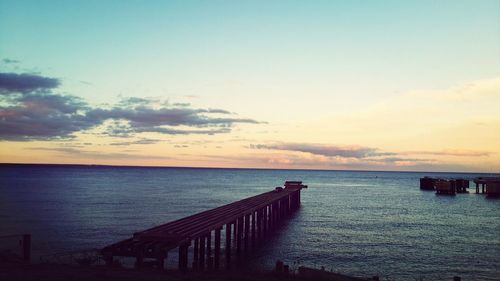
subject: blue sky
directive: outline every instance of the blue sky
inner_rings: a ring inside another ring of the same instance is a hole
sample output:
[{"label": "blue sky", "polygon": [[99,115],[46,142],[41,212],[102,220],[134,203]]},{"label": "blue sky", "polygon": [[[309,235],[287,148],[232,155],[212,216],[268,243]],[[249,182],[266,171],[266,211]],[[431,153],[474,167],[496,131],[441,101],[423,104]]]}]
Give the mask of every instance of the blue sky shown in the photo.
[{"label": "blue sky", "polygon": [[[500,76],[500,1],[6,1],[0,0],[0,58],[20,61],[0,64],[2,72],[34,73],[61,80],[58,93],[81,97],[94,106],[116,103],[121,97],[155,97],[205,108],[223,108],[242,116],[266,122],[269,126],[260,126],[260,131],[287,130],[299,124],[332,118],[331,123],[339,119],[331,113],[345,114],[358,109],[366,112],[379,104],[413,91],[429,91],[452,88],[473,81],[491,79]],[[371,146],[364,137],[353,136],[342,143]],[[265,141],[280,141],[288,134],[281,132],[275,136],[269,136]],[[256,134],[251,129],[246,136]],[[321,143],[331,141],[318,138]]]},{"label": "blue sky", "polygon": [[[21,60],[25,65],[61,76],[66,75],[74,79],[106,81],[122,78],[143,84],[160,79],[173,79],[188,82],[199,80],[216,81],[227,77],[265,80],[266,76],[276,78],[310,78],[352,81],[352,75],[359,79],[380,80],[384,89],[404,90],[420,87],[447,86],[457,81],[492,76],[498,73],[500,43],[498,38],[491,34],[500,33],[498,14],[500,9],[497,1],[223,1],[1,1],[0,50],[3,55]],[[394,83],[384,83],[390,79]]]}]

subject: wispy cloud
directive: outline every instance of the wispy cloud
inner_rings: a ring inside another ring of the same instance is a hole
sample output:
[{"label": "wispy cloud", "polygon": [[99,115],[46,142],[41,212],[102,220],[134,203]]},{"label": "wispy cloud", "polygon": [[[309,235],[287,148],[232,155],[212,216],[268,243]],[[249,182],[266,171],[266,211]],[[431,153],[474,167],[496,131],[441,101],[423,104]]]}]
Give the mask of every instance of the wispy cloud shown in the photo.
[{"label": "wispy cloud", "polygon": [[68,147],[51,148],[49,147],[34,147],[29,150],[45,151],[49,151],[58,153],[62,155],[62,156],[73,157],[92,159],[107,160],[117,160],[124,159],[129,160],[133,159],[144,160],[159,159],[157,160],[171,159],[168,157],[162,156],[148,155],[144,155],[125,153],[113,153],[107,152],[89,151]]},{"label": "wispy cloud", "polygon": [[186,107],[188,107],[192,105],[189,103],[173,103],[173,106]]},{"label": "wispy cloud", "polygon": [[175,148],[189,148],[189,146],[187,145],[174,145]]},{"label": "wispy cloud", "polygon": [[387,157],[373,158],[365,159],[366,161],[388,163],[400,164],[404,163],[414,165],[418,163],[431,163],[436,161],[433,159],[414,158],[402,157],[397,156],[395,157]]},{"label": "wispy cloud", "polygon": [[433,167],[436,161],[429,159],[410,158],[400,157],[357,158],[347,157],[329,157],[321,155],[310,154],[285,153],[279,151],[275,152],[246,155],[199,155],[200,159],[206,158],[210,161],[224,163],[228,166],[253,167],[280,168],[284,168],[299,169],[303,168],[314,169],[339,169],[390,170],[398,169],[411,170],[423,169]]},{"label": "wispy cloud", "polygon": [[143,138],[145,139],[141,139],[133,141],[116,142],[110,143],[110,145],[117,146],[121,146],[138,145],[136,144],[141,145],[154,144],[162,141],[158,139],[151,139]]},{"label": "wispy cloud", "polygon": [[436,102],[463,103],[461,102],[475,102],[496,97],[496,98],[500,98],[500,77],[496,77],[494,78],[477,80],[475,81],[471,81],[454,86],[447,89],[437,90],[423,90],[410,92],[407,96],[411,99],[425,99],[429,101]]},{"label": "wispy cloud", "polygon": [[230,133],[232,128],[228,127],[222,127],[214,129],[179,129],[160,127],[148,127],[146,128],[139,128],[135,129],[135,132],[153,132],[171,135],[178,135],[201,134],[208,135],[221,134]]},{"label": "wispy cloud", "polygon": [[268,163],[279,165],[292,166],[314,166],[324,168],[372,168],[377,167],[381,168],[388,167],[415,166],[434,163],[434,159],[415,157],[406,157],[402,154],[394,152],[389,152],[376,148],[357,145],[333,145],[310,143],[277,143],[273,144],[251,144],[247,148],[270,150],[276,152],[285,151],[290,152],[286,154],[280,153],[268,157]]},{"label": "wispy cloud", "polygon": [[460,150],[444,150],[440,151],[409,151],[404,153],[408,154],[427,155],[449,156],[464,157],[485,157],[489,156],[493,153],[492,152],[482,151]]},{"label": "wispy cloud", "polygon": [[354,145],[347,146],[331,145],[320,144],[300,143],[279,143],[275,144],[251,144],[249,148],[257,149],[261,149],[280,150],[301,152],[308,153],[330,157],[362,158],[372,157],[377,156],[382,156],[395,155],[395,153],[387,152],[380,152],[378,148],[365,147]]},{"label": "wispy cloud", "polygon": [[8,58],[4,58],[3,60],[2,58],[2,62],[6,64],[17,64],[21,62],[18,60]]}]

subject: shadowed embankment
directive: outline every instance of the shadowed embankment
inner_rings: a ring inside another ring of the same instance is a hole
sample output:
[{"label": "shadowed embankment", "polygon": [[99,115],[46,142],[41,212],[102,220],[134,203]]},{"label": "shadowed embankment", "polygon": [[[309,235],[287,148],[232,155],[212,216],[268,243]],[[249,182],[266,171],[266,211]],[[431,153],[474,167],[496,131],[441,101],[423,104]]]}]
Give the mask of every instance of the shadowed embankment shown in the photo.
[{"label": "shadowed embankment", "polygon": [[52,264],[34,264],[10,263],[0,262],[0,280],[39,281],[43,281],[47,280],[54,281],[161,281],[170,280],[174,281],[205,280],[222,280],[255,281],[260,280],[264,281],[287,280],[319,280],[342,281],[351,281],[372,280],[370,279],[361,279],[324,271],[308,269],[306,275],[301,276],[300,274],[294,275],[278,274],[274,272],[217,271],[209,272],[189,272],[183,273],[179,271],[168,271],[164,272],[143,270],[138,270],[118,268],[112,268],[101,266],[76,266]]}]

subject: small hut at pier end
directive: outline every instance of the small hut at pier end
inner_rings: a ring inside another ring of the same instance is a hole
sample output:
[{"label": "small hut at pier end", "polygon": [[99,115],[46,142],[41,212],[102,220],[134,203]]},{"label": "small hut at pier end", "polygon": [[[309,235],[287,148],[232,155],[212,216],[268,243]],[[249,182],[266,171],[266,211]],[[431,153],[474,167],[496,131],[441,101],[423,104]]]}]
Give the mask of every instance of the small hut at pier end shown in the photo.
[{"label": "small hut at pier end", "polygon": [[[476,184],[476,193],[480,193],[487,194],[487,196],[496,197],[500,197],[500,178],[496,177],[479,177],[474,179],[474,183]],[[480,185],[481,187],[481,193],[480,190]]]},{"label": "small hut at pier end", "polygon": [[435,179],[427,176],[420,178],[420,189],[425,190],[434,190],[434,183]]},{"label": "small hut at pier end", "polygon": [[434,181],[434,185],[436,192],[436,194],[453,195],[457,194],[456,193],[455,181],[450,181],[441,179],[437,179],[435,180]]}]

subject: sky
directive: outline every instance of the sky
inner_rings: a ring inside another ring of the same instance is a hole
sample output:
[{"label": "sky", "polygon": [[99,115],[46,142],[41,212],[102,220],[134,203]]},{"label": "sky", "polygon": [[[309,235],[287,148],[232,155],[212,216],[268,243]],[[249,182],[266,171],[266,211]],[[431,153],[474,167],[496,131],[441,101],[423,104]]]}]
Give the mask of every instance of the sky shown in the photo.
[{"label": "sky", "polygon": [[482,172],[500,172],[500,0],[441,1],[190,1],[48,1],[0,0],[0,163],[38,163],[257,168]]}]

